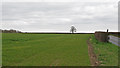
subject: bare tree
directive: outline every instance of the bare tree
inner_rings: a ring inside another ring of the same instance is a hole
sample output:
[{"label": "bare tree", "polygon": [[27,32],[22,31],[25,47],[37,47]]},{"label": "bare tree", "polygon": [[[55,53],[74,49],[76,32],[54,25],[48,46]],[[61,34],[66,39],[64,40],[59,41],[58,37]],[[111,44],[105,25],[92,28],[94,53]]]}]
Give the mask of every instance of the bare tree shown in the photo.
[{"label": "bare tree", "polygon": [[76,28],[72,25],[70,31],[71,32],[73,33],[76,32]]}]

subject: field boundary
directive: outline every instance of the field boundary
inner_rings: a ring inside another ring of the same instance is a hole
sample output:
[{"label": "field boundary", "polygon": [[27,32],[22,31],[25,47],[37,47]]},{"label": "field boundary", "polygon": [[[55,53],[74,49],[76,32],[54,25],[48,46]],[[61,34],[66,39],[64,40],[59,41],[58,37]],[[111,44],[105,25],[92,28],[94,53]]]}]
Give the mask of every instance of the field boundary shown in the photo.
[{"label": "field boundary", "polygon": [[94,49],[90,41],[91,37],[87,40],[88,47],[88,51],[90,59],[90,62],[92,66],[99,66],[100,64],[100,62],[99,62],[97,57],[95,53],[94,54]]},{"label": "field boundary", "polygon": [[31,32],[27,32],[25,33],[20,33],[23,34],[95,34],[93,33],[52,33],[54,32],[47,33],[41,32],[42,33],[37,32],[39,33],[35,32],[37,33],[33,32],[35,33]]}]

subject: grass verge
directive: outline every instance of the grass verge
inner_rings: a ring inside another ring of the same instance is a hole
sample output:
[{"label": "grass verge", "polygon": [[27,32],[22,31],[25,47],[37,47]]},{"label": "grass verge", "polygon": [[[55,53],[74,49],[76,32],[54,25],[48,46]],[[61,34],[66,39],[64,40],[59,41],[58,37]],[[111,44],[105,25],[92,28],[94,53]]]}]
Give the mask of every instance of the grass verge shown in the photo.
[{"label": "grass verge", "polygon": [[115,45],[111,43],[106,43],[97,41],[94,36],[93,34],[90,40],[90,41],[93,45],[94,51],[98,58],[99,63],[100,61],[100,66],[118,66],[118,46]]},{"label": "grass verge", "polygon": [[112,34],[109,35],[115,36],[120,38],[120,35]]}]

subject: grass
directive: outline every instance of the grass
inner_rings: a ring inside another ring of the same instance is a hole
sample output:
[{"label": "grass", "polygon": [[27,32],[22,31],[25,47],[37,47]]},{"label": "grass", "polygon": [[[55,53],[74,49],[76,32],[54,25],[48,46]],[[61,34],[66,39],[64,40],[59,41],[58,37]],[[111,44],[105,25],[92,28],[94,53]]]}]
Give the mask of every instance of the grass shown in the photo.
[{"label": "grass", "polygon": [[100,62],[101,63],[100,66],[118,66],[118,46],[115,45],[111,43],[106,43],[97,41],[93,35],[91,39],[90,41],[91,41],[93,45],[94,51],[96,54],[98,58],[98,59]]},{"label": "grass", "polygon": [[2,39],[3,43],[2,42],[3,50],[3,56],[2,54],[3,60],[3,66],[90,66],[90,62],[88,54],[88,46],[86,42],[88,39],[90,35],[91,34],[23,34],[15,33],[17,34],[9,33],[3,33]]},{"label": "grass", "polygon": [[115,36],[120,38],[120,35],[115,34],[111,34],[109,35]]}]

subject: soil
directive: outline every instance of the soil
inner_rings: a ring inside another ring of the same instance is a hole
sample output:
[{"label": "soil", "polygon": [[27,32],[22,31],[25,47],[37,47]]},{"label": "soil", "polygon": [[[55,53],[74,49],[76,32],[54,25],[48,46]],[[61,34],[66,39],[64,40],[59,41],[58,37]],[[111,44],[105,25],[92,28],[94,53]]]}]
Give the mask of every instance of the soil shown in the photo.
[{"label": "soil", "polygon": [[100,64],[100,62],[99,62],[97,57],[95,53],[94,54],[94,49],[90,41],[90,37],[87,41],[88,47],[88,51],[90,59],[90,62],[92,66],[99,66]]},{"label": "soil", "polygon": [[60,61],[61,60],[56,60],[49,66],[58,66],[58,65]]}]

